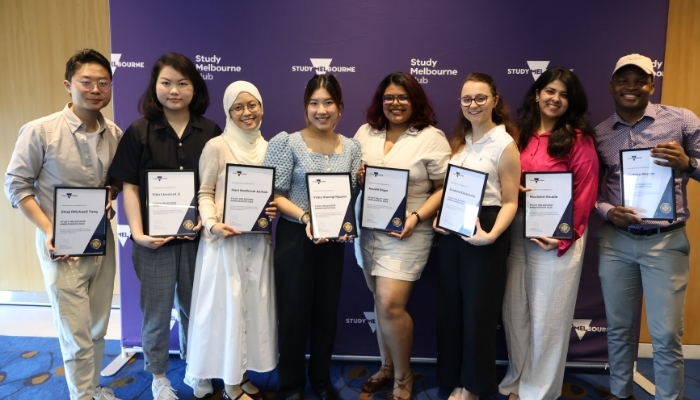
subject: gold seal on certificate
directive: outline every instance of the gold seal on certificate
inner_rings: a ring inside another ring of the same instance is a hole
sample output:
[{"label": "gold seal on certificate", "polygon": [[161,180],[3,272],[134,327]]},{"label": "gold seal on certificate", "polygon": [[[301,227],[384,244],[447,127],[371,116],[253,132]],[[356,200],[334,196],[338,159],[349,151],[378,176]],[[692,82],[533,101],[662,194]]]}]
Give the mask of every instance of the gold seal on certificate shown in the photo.
[{"label": "gold seal on certificate", "polygon": [[343,236],[357,236],[356,228],[354,224],[355,218],[354,208],[351,204],[352,197],[351,188],[351,178],[349,173],[306,173],[309,201],[309,214],[311,219],[312,235],[314,239],[324,238],[333,239]]},{"label": "gold seal on certificate", "polygon": [[452,164],[448,164],[441,203],[438,216],[437,227],[462,236],[473,236],[476,231],[476,222],[479,215],[489,173],[473,170]]},{"label": "gold seal on certificate", "polygon": [[622,205],[636,211],[638,216],[644,220],[675,220],[676,214],[674,196],[674,176],[672,168],[655,164],[654,160],[663,160],[653,158],[650,152],[651,148],[620,150]]},{"label": "gold seal on certificate", "polygon": [[272,225],[264,210],[273,199],[273,189],[275,177],[275,169],[268,167],[233,164],[227,164],[226,168],[224,209],[223,216],[223,222],[238,231],[244,233],[270,233]]},{"label": "gold seal on certificate", "polygon": [[525,223],[524,237],[533,238],[544,236],[559,239],[573,239],[573,174],[569,172],[529,172],[524,174],[524,186],[531,190],[524,193],[525,201],[525,211],[524,215]]},{"label": "gold seal on certificate", "polygon": [[106,254],[106,227],[107,223],[106,212],[107,197],[108,193],[106,188],[85,188],[55,187],[54,193],[53,245],[56,250],[53,256],[90,256]]},{"label": "gold seal on certificate", "polygon": [[404,169],[399,169],[371,166],[365,166],[365,176],[361,198],[360,217],[360,224],[363,229],[369,229],[393,232],[402,232],[406,211],[408,187],[409,171]]},{"label": "gold seal on certificate", "polygon": [[196,177],[196,170],[146,170],[147,192],[147,212],[146,219],[147,235],[154,237],[183,236],[194,236],[198,233],[193,230],[196,225],[197,218]]}]

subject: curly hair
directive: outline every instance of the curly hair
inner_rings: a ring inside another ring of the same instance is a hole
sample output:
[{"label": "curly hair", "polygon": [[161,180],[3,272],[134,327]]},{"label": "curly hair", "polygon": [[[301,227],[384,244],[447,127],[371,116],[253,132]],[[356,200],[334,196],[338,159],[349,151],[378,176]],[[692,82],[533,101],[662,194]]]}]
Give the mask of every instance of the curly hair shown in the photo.
[{"label": "curly hair", "polygon": [[366,122],[373,128],[379,130],[387,129],[389,124],[388,118],[384,115],[383,104],[383,100],[384,92],[391,83],[401,87],[406,91],[413,110],[409,121],[409,125],[417,130],[421,130],[431,125],[436,125],[437,121],[433,106],[422,87],[413,76],[404,72],[396,72],[387,76],[381,81],[374,94],[370,105],[366,112]]}]

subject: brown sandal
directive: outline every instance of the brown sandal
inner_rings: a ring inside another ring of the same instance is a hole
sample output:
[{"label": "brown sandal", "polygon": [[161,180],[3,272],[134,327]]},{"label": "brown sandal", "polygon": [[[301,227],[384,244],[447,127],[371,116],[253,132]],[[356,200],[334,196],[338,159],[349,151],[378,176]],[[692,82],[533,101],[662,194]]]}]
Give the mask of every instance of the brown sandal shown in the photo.
[{"label": "brown sandal", "polygon": [[370,377],[363,383],[362,388],[362,392],[372,393],[376,392],[382,389],[388,385],[393,380],[394,370],[393,365],[389,365],[383,364],[378,372],[385,371],[381,378],[374,378]]},{"label": "brown sandal", "polygon": [[[392,390],[399,389],[409,392],[408,397],[403,397],[397,396],[392,393],[387,394],[387,398],[390,400],[412,400],[413,379],[413,375],[410,371],[407,377],[405,374],[403,378],[395,379],[394,380],[397,386]],[[410,390],[406,387],[410,382],[411,388]]]}]

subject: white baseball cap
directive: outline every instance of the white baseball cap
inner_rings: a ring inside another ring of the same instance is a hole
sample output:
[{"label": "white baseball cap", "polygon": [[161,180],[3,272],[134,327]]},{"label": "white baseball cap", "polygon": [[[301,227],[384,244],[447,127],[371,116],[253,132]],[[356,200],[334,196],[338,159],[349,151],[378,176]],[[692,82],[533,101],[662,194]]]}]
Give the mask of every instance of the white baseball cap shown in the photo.
[{"label": "white baseball cap", "polygon": [[634,53],[620,58],[617,63],[613,72],[613,76],[619,69],[628,65],[634,65],[640,68],[648,74],[654,76],[654,71],[653,64],[650,58],[636,53]]}]

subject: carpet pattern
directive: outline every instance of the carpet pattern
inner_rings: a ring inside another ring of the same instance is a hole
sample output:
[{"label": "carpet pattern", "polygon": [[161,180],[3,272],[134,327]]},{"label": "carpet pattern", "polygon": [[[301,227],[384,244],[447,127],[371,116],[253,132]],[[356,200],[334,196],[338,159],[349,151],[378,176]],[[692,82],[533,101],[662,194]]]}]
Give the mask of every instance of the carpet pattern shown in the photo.
[{"label": "carpet pattern", "polygon": [[[69,399],[58,340],[54,338],[44,338],[0,336],[0,399]],[[333,361],[331,367],[333,383],[342,399],[386,399],[388,390],[370,394],[361,392],[362,382],[379,368],[379,362],[349,361]],[[143,370],[143,354],[138,354],[113,377],[103,377],[100,384],[112,388],[119,399],[151,399],[151,375]],[[600,370],[577,370],[567,369],[561,399],[600,399],[609,393],[607,372]],[[411,366],[414,373],[414,399],[419,400],[445,399],[449,394],[448,389],[440,389],[437,385],[435,364],[416,363]],[[167,374],[180,399],[194,399],[192,389],[182,382],[185,371],[185,363],[176,356],[171,356]],[[700,360],[686,360],[685,399],[700,399]],[[276,371],[268,373],[249,373],[250,380],[271,400],[276,398]],[[106,343],[105,366],[121,353],[119,341],[109,339]],[[638,365],[639,371],[653,381],[653,368],[650,359],[641,359]],[[209,399],[220,400],[223,381],[214,380],[215,394]],[[654,398],[635,386],[635,397],[639,400]],[[305,393],[306,400],[317,398],[308,386]],[[491,399],[506,399],[505,395],[493,395]],[[505,373],[505,368],[499,368],[500,376]]]}]

